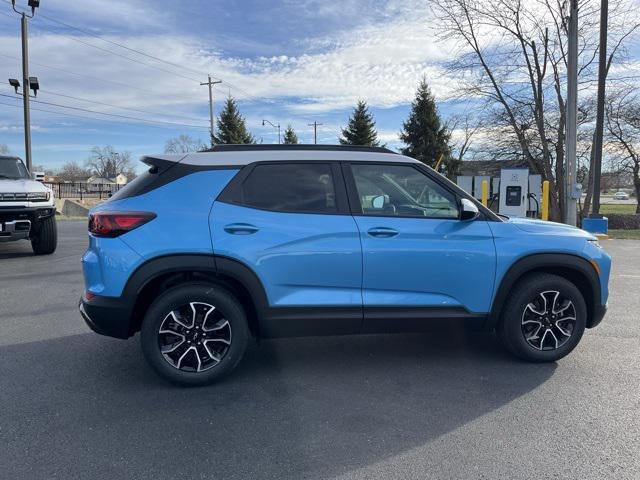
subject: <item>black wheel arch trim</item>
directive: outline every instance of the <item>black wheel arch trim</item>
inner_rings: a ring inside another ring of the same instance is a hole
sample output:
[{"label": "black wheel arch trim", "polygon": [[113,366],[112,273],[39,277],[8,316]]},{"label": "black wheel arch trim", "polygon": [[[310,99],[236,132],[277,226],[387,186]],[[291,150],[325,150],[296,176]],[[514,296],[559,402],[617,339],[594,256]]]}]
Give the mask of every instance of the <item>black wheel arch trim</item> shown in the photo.
[{"label": "black wheel arch trim", "polygon": [[587,322],[587,328],[595,326],[601,318],[600,312],[604,309],[601,304],[601,289],[599,277],[594,267],[584,258],[576,255],[565,253],[539,253],[526,256],[519,259],[511,265],[503,277],[496,291],[487,321],[487,328],[492,329],[497,326],[503,307],[512,288],[522,276],[532,272],[541,271],[569,270],[579,275],[586,280],[591,292],[591,298],[585,298],[589,315]]},{"label": "black wheel arch trim", "polygon": [[[296,315],[309,316],[318,319],[317,309],[301,308],[286,308],[270,307],[263,284],[254,271],[240,260],[213,254],[175,254],[153,258],[144,263],[135,270],[124,287],[121,298],[124,304],[130,307],[127,309],[132,315],[140,292],[153,280],[173,272],[202,272],[218,278],[224,285],[225,277],[229,278],[240,284],[248,292],[257,318],[256,326],[270,330],[270,324],[286,321]],[[604,308],[600,303],[601,295],[599,278],[593,266],[584,258],[572,254],[543,253],[529,255],[518,260],[509,268],[502,279],[494,297],[491,310],[486,318],[486,328],[493,329],[497,325],[502,308],[512,287],[524,274],[547,269],[569,269],[588,281],[592,299],[586,298],[589,314],[588,327],[595,326],[603,316]],[[323,309],[325,314],[335,315],[337,319],[353,319],[359,313],[349,308],[342,307],[335,309]],[[260,336],[281,336],[278,332],[255,332]],[[130,323],[136,322],[134,318],[129,318]]]}]

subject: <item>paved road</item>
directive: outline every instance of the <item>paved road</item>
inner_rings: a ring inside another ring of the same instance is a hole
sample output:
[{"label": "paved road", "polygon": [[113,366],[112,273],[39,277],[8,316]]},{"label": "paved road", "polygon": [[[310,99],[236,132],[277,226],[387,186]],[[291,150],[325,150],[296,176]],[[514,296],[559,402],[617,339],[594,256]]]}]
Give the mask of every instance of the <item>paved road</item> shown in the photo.
[{"label": "paved road", "polygon": [[136,338],[124,342],[89,333],[74,308],[81,290],[79,258],[86,244],[83,221],[60,223],[60,248],[52,257],[32,257],[28,242],[0,246],[0,479],[148,479],[211,478],[224,479],[487,478],[638,479],[640,470],[640,241],[607,241],[606,248],[616,257],[609,314],[599,328],[587,332],[579,348],[558,364],[536,365],[517,362],[502,352],[490,334],[470,336],[462,333],[281,340],[251,348],[235,375],[223,384],[199,389],[181,389],[163,383],[146,367]]}]

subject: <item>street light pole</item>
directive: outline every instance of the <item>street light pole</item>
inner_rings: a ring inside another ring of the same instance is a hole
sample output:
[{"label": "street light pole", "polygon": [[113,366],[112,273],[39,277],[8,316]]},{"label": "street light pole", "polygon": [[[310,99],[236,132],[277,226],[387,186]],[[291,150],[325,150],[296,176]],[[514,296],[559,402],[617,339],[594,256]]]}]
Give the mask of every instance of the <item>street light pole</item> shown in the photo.
[{"label": "street light pole", "polygon": [[31,15],[27,15],[26,12],[17,10],[15,4],[17,0],[11,0],[13,10],[21,16],[21,35],[22,47],[23,95],[24,124],[25,148],[25,157],[27,169],[31,174],[32,164],[31,137],[30,120],[30,97],[29,92],[31,88],[30,84],[28,55],[28,18],[32,18],[35,14],[35,9],[39,7],[40,0],[29,0],[28,5],[31,9]]},{"label": "street light pole", "polygon": [[263,120],[262,122],[262,126],[265,126],[265,123],[267,123],[273,127],[273,128],[277,128],[278,132],[278,144],[281,144],[281,126],[279,122],[277,123],[279,124],[275,125],[271,122],[268,120]]},{"label": "street light pole", "polygon": [[25,152],[27,170],[31,173],[32,169],[31,129],[30,126],[30,98],[28,54],[28,25],[27,16],[22,11],[21,22],[22,48],[23,91],[24,128]]}]

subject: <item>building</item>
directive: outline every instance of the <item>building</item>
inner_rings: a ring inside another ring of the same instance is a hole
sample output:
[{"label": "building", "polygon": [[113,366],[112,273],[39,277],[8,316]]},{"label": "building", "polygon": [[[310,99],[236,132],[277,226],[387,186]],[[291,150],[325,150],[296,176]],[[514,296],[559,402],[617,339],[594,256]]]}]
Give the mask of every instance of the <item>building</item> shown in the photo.
[{"label": "building", "polygon": [[517,159],[515,160],[484,160],[462,161],[459,170],[459,176],[479,176],[500,177],[502,168],[530,168],[527,162],[523,160]]}]

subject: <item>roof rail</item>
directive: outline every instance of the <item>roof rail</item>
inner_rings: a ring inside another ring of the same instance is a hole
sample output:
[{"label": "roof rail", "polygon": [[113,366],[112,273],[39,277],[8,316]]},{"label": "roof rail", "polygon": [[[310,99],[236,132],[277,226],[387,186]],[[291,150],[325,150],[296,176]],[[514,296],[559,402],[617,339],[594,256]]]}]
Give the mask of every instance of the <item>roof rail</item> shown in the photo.
[{"label": "roof rail", "polygon": [[209,149],[201,150],[204,152],[225,152],[248,151],[266,151],[289,150],[314,151],[340,151],[361,152],[380,153],[397,154],[397,153],[385,147],[374,147],[351,145],[310,144],[226,144],[224,145],[217,145]]}]

